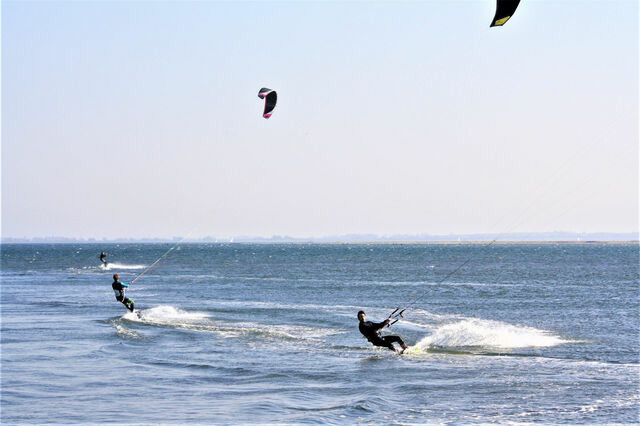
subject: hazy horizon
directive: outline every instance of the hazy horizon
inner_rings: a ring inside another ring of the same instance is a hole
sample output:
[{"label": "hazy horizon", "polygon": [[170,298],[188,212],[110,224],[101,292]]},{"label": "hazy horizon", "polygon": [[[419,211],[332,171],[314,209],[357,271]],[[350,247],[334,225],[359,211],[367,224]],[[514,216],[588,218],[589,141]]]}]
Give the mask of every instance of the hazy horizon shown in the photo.
[{"label": "hazy horizon", "polygon": [[[488,28],[495,11],[495,0],[470,1],[380,2],[2,2],[2,238],[39,238],[56,235],[85,239],[203,237],[208,235],[311,238],[352,234],[397,235],[459,235],[526,232],[637,233],[639,229],[638,138],[638,3],[634,1],[524,1],[505,27]],[[269,121],[261,117],[263,102],[256,96],[261,86],[278,90],[278,105]]]},{"label": "hazy horizon", "polygon": [[197,238],[185,236],[175,236],[168,238],[136,238],[122,237],[97,239],[93,238],[81,238],[58,236],[27,238],[2,238],[1,243],[5,244],[18,243],[90,243],[169,243],[173,242],[196,243],[342,243],[415,243],[488,242],[492,241],[503,242],[615,242],[637,243],[640,239],[639,232],[615,233],[598,232],[594,233],[575,233],[559,231],[552,232],[497,234],[455,234],[441,235],[419,234],[410,235],[404,234],[385,235],[369,234],[355,234],[295,237],[284,235],[275,235],[268,237],[259,237],[247,235],[223,236],[217,236],[211,235]]}]

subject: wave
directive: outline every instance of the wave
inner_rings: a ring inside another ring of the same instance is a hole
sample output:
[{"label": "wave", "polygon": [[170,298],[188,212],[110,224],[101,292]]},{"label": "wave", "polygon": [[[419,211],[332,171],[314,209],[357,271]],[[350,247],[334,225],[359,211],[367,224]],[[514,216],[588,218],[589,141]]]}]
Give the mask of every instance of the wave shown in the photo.
[{"label": "wave", "polygon": [[508,349],[535,347],[549,347],[571,342],[544,330],[510,324],[497,321],[477,319],[466,319],[436,327],[432,334],[420,340],[415,346],[423,351],[431,347],[453,348],[470,347],[482,347]]},{"label": "wave", "polygon": [[[598,411],[603,411],[609,413],[613,410],[636,406],[640,405],[640,397],[637,393],[626,397],[618,398],[610,396],[603,397],[602,399],[597,399],[592,403],[581,405],[574,407],[566,407],[540,408],[534,411],[526,411],[516,415],[521,418],[544,415],[562,415],[592,413]],[[505,423],[503,420],[501,423]]]},{"label": "wave", "polygon": [[117,324],[114,324],[115,327],[118,334],[124,337],[137,338],[141,337],[140,334],[134,331]]}]

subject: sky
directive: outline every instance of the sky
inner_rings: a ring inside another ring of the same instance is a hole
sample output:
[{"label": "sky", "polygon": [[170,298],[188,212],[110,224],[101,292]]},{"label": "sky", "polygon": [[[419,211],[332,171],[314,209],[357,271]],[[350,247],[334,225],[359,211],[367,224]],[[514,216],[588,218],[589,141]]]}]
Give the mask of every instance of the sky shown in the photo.
[{"label": "sky", "polygon": [[[440,234],[565,231],[576,232],[638,232],[639,212],[638,1],[522,0],[513,18],[504,27],[488,28],[495,11],[495,0],[435,1],[226,2],[192,1],[153,2],[2,1],[2,237],[150,238],[247,235],[309,237],[349,234]],[[261,118],[264,103],[256,95],[262,86],[278,91],[278,106],[269,121]]]}]

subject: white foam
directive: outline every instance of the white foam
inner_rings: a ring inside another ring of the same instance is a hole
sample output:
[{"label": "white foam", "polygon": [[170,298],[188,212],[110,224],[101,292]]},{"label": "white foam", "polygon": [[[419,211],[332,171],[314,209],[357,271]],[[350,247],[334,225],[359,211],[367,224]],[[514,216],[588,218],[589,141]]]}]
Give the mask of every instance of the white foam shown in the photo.
[{"label": "white foam", "polygon": [[296,325],[275,324],[273,325],[249,322],[243,322],[231,323],[223,321],[213,321],[210,315],[200,312],[189,312],[167,305],[162,305],[147,309],[128,312],[121,317],[133,322],[153,325],[166,326],[179,329],[213,333],[229,338],[252,334],[281,339],[291,339],[313,341],[341,332],[339,330]]},{"label": "white foam", "polygon": [[291,339],[310,340],[315,340],[336,334],[340,332],[339,330],[318,328],[314,327],[299,325],[288,325],[280,324],[272,325],[257,323],[241,323],[234,326],[241,330],[276,337],[282,337]]},{"label": "white foam", "polygon": [[121,270],[130,270],[141,269],[145,268],[145,265],[135,264],[132,265],[116,263],[109,262],[106,266],[104,264],[100,266],[101,269],[106,270],[112,270],[116,269]]},{"label": "white foam", "polygon": [[439,326],[435,329],[434,333],[419,341],[416,346],[425,350],[430,346],[451,347],[476,347],[513,348],[538,347],[549,347],[569,342],[549,332],[529,327],[519,326],[496,321],[476,319],[466,319],[460,321]]},{"label": "white foam", "polygon": [[115,324],[115,327],[118,333],[124,336],[137,338],[140,337],[140,334],[132,330],[126,328],[118,324]]},{"label": "white foam", "polygon": [[154,323],[161,324],[178,324],[198,321],[208,317],[206,313],[184,311],[169,305],[161,305],[149,309],[139,310],[127,313],[122,317],[131,321]]}]

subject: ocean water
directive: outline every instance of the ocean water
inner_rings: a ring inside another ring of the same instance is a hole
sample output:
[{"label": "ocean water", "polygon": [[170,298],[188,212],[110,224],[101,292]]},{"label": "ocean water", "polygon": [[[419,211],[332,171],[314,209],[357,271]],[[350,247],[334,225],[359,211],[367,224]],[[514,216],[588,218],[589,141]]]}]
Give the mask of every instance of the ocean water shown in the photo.
[{"label": "ocean water", "polygon": [[[625,423],[640,421],[639,248],[637,244],[570,244],[420,245],[183,244],[127,292],[136,301],[137,313],[129,313],[115,299],[109,283],[115,271],[128,282],[168,249],[170,244],[6,244],[1,246],[1,423],[201,422],[231,423],[318,422],[345,423],[472,423],[476,422]],[[363,308],[371,319],[380,321],[413,295],[419,298],[402,320],[386,331],[400,335],[412,347],[405,355],[373,347],[358,333],[356,313]],[[436,283],[470,256],[473,260],[443,284]],[[98,254],[104,249],[113,263],[107,268],[99,267]]]}]

